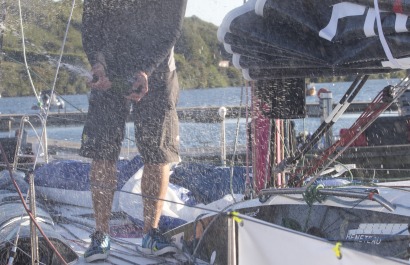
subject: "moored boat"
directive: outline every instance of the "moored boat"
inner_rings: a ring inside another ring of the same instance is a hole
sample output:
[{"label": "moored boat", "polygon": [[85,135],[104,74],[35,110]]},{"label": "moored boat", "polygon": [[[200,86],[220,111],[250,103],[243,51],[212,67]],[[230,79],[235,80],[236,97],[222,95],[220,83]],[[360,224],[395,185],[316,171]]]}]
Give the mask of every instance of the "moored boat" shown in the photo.
[{"label": "moored boat", "polygon": [[64,109],[65,105],[65,104],[64,100],[60,97],[58,96],[50,90],[43,90],[38,97],[37,103],[32,105],[31,109],[33,110],[37,110],[41,109],[53,111],[58,110]]}]

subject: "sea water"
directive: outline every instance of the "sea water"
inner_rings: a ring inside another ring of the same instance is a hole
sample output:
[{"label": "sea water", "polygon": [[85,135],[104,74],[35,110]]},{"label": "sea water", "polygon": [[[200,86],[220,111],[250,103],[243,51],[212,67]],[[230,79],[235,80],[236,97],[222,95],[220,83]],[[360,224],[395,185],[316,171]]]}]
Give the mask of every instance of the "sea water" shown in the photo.
[{"label": "sea water", "polygon": [[[246,101],[246,98],[250,98],[250,91],[240,87],[229,87],[225,88],[199,89],[181,90],[179,98],[178,107],[211,107],[249,105]],[[221,124],[216,123],[210,124],[204,123],[180,122],[180,139],[182,148],[218,147],[221,142]],[[0,113],[5,114],[12,114],[35,113],[31,108],[35,101],[35,97],[22,97],[4,98],[0,98]],[[242,118],[238,120],[234,119],[230,119],[225,122],[226,132],[226,141],[228,146],[232,146],[236,143],[240,145],[246,145],[246,119]],[[71,126],[67,127],[47,127],[48,138],[73,142],[80,142],[83,126]],[[398,83],[398,79],[382,79],[380,80],[368,80],[366,84],[356,98],[355,101],[371,101],[385,86]],[[65,102],[67,112],[80,111],[87,112],[88,106],[88,98],[85,93],[84,95],[63,95],[61,96]],[[350,82],[340,82],[338,83],[319,83],[315,84],[316,90],[322,88],[326,88],[332,92],[334,102],[338,102],[350,85]],[[294,119],[296,132],[308,131],[309,132],[314,132],[321,122],[319,118]],[[333,131],[336,137],[340,129],[350,127],[360,114],[347,114],[342,116],[334,126]],[[131,147],[135,146],[134,141],[133,123],[128,123],[126,130],[126,138],[123,144]],[[310,96],[306,98],[306,102],[311,103],[318,103],[319,100],[317,96]],[[12,136],[13,132],[1,132],[0,137],[5,137]],[[239,123],[239,138],[236,137],[236,131]],[[33,136],[34,132],[29,132],[29,136]],[[394,113],[390,115],[398,115]]]}]

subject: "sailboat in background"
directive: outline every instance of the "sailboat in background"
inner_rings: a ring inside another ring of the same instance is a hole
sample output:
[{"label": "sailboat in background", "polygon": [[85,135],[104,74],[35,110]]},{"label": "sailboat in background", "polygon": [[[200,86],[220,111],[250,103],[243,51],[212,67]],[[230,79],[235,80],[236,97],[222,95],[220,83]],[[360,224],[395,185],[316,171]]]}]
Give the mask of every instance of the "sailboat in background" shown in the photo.
[{"label": "sailboat in background", "polygon": [[65,105],[65,104],[64,100],[60,97],[56,95],[56,93],[51,90],[43,90],[38,97],[38,103],[33,105],[30,109],[35,110],[43,109],[52,111],[64,109]]}]

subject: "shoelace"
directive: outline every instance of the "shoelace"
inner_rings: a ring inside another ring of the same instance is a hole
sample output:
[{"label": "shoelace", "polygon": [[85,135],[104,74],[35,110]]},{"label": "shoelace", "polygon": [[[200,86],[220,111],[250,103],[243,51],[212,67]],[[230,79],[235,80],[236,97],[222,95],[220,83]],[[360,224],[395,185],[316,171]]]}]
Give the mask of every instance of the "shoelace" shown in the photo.
[{"label": "shoelace", "polygon": [[104,234],[103,234],[99,232],[96,232],[94,233],[89,236],[91,239],[93,245],[97,245],[98,246],[103,242],[104,238]]}]

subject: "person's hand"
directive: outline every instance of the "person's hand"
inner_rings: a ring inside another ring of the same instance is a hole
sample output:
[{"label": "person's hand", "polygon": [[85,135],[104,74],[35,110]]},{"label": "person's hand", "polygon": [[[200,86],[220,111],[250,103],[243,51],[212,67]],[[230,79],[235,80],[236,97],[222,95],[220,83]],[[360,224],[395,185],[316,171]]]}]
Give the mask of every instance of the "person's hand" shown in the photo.
[{"label": "person's hand", "polygon": [[86,84],[92,89],[101,90],[105,91],[111,88],[112,83],[111,82],[106,76],[105,70],[103,65],[100,63],[96,63],[92,68],[91,72],[93,79]]},{"label": "person's hand", "polygon": [[147,94],[148,90],[148,77],[146,73],[139,71],[141,72],[137,72],[134,76],[134,81],[132,85],[132,88],[129,95],[125,97],[135,102],[138,102]]}]

